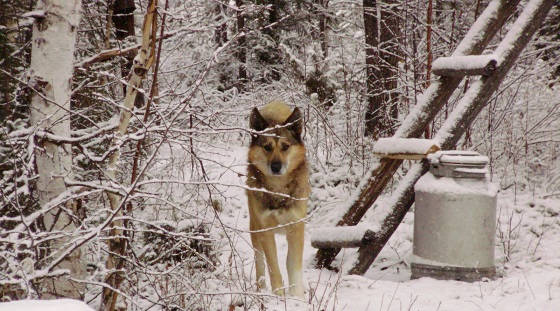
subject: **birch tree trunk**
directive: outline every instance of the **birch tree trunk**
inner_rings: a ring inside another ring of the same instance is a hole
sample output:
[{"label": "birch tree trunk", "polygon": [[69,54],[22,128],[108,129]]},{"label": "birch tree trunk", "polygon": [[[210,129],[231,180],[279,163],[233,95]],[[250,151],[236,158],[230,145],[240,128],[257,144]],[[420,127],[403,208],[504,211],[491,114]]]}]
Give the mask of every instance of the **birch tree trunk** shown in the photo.
[{"label": "birch tree trunk", "polygon": [[[33,27],[32,52],[30,71],[30,84],[35,90],[31,100],[31,123],[37,131],[43,131],[62,136],[70,136],[70,101],[76,34],[81,15],[81,0],[45,0],[39,2],[32,15],[35,19]],[[45,139],[36,139],[34,149],[35,162],[39,176],[37,183],[37,193],[40,205],[43,207],[66,192],[64,178],[71,174],[71,145],[51,142]],[[50,255],[54,258],[64,250],[70,248],[68,233],[76,229],[72,212],[72,204],[48,210],[43,219],[46,230],[51,232],[64,231],[65,238],[55,239],[50,245]],[[72,281],[66,275],[45,281],[42,298],[64,297],[81,298],[83,285]],[[81,279],[86,269],[80,260],[81,253],[78,248],[57,264],[55,268],[69,270],[70,278]]]}]

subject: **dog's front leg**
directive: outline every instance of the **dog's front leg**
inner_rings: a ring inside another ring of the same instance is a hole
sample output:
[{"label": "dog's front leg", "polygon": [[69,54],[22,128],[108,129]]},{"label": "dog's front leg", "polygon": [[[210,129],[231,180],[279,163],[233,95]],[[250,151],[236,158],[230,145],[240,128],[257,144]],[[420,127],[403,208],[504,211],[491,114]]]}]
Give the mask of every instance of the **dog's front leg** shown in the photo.
[{"label": "dog's front leg", "polygon": [[304,223],[300,222],[289,227],[287,231],[288,252],[286,265],[287,266],[289,281],[289,291],[290,295],[299,297],[300,298],[304,298],[303,276],[302,266],[304,242]]},{"label": "dog's front leg", "polygon": [[[251,233],[251,237],[252,243],[254,249],[255,267],[256,273],[257,287],[258,291],[266,289],[265,266],[265,259],[264,252],[257,233]],[[255,229],[252,225],[250,230],[256,230]]]},{"label": "dog's front leg", "polygon": [[279,268],[276,245],[274,237],[274,233],[270,232],[258,232],[259,238],[260,243],[265,255],[267,263],[271,284],[272,289],[275,294],[283,296],[285,294],[283,284],[281,273]]}]

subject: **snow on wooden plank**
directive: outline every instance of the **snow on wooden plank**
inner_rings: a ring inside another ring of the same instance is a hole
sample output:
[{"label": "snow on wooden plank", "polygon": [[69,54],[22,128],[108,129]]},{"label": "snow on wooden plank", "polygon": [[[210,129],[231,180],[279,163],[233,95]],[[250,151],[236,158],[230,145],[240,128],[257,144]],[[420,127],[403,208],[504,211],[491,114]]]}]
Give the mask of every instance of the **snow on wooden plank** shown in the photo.
[{"label": "snow on wooden plank", "polygon": [[397,159],[416,160],[426,158],[428,154],[436,152],[440,150],[440,147],[436,141],[428,139],[410,138],[398,138],[395,137],[391,138],[380,138],[375,144],[373,148],[373,153],[377,156],[383,158]]},{"label": "snow on wooden plank", "polygon": [[498,59],[496,55],[491,54],[489,55],[473,55],[461,56],[441,57],[435,60],[432,67],[432,71],[435,75],[444,76],[454,76],[459,77],[477,75],[487,76],[496,70]]},{"label": "snow on wooden plank", "polygon": [[313,230],[311,237],[311,245],[316,248],[356,248],[374,240],[375,236],[375,229],[368,226],[360,225],[354,226],[333,227],[325,228],[318,228]]}]

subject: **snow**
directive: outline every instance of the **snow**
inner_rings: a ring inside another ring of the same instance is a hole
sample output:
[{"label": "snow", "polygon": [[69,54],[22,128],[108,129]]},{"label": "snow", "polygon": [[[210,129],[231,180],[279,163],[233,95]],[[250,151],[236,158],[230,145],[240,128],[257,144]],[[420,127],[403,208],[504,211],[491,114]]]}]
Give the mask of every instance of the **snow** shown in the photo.
[{"label": "snow", "polygon": [[355,226],[326,227],[320,228],[316,228],[312,231],[311,238],[312,241],[324,242],[335,241],[360,241],[364,235],[367,230],[377,231],[379,229],[373,225],[360,224]]},{"label": "snow", "polygon": [[454,56],[468,55],[472,53],[473,46],[473,42],[478,41],[474,38],[480,37],[482,33],[486,32],[491,22],[495,17],[502,6],[505,5],[505,2],[500,0],[493,0],[488,4],[486,8],[475,22],[469,29],[463,40],[458,45],[453,55]]},{"label": "snow", "polygon": [[60,299],[56,300],[24,300],[2,303],[0,303],[0,311],[59,311],[63,310],[68,311],[91,311],[95,310],[91,308],[83,302],[81,301],[70,299]]},{"label": "snow", "polygon": [[499,57],[498,66],[504,61],[507,54],[511,54],[512,48],[519,43],[522,32],[527,26],[527,24],[533,23],[535,15],[537,12],[543,5],[544,0],[534,0],[528,2],[521,12],[520,16],[516,20],[510,27],[509,30],[496,49],[495,52]]},{"label": "snow", "polygon": [[418,180],[414,187],[415,191],[436,194],[460,195],[469,194],[482,194],[491,196],[495,196],[497,192],[497,186],[491,183],[488,183],[483,180],[466,178],[437,177],[428,172]]},{"label": "snow", "polygon": [[489,160],[487,156],[480,155],[479,153],[474,151],[452,150],[446,150],[444,151],[439,151],[435,153],[428,155],[428,158],[432,164],[433,163],[463,164],[468,165],[481,165],[483,166],[487,164]]},{"label": "snow", "polygon": [[464,95],[459,101],[457,105],[449,115],[439,130],[434,138],[438,141],[443,145],[452,139],[454,134],[462,125],[460,121],[465,119],[468,111],[473,109],[474,103],[477,96],[483,86],[483,82],[479,79],[475,79],[471,84],[468,90]]},{"label": "snow", "polygon": [[470,55],[462,56],[440,57],[435,60],[432,66],[432,70],[435,71],[449,69],[458,70],[456,71],[467,70],[484,69],[489,63],[493,62],[497,63],[498,56],[491,54],[488,55]]},{"label": "snow", "polygon": [[456,163],[468,165],[483,165],[487,164],[489,160],[487,156],[477,155],[473,156],[455,155],[443,155],[439,158],[439,162],[444,163]]},{"label": "snow", "polygon": [[[326,182],[333,175],[349,174],[348,168],[312,175],[313,185],[312,195],[322,199],[312,203],[321,205],[306,225],[304,256],[304,275],[306,287],[305,302],[291,297],[286,298],[276,297],[269,291],[257,293],[254,287],[254,269],[253,250],[250,242],[246,196],[242,187],[230,186],[242,183],[242,174],[246,163],[246,147],[227,146],[220,150],[207,150],[201,156],[213,156],[216,161],[215,167],[208,166],[209,179],[222,181],[217,186],[224,197],[223,211],[218,215],[228,230],[224,232],[217,228],[223,243],[228,243],[226,235],[230,237],[233,245],[222,246],[220,256],[221,266],[233,269],[232,277],[243,286],[243,291],[236,287],[228,291],[212,283],[206,283],[195,291],[224,300],[222,307],[235,300],[237,306],[232,310],[259,310],[259,305],[242,305],[246,297],[258,297],[263,300],[264,310],[292,311],[322,310],[445,310],[460,311],[483,310],[560,310],[560,223],[557,218],[560,211],[560,197],[543,199],[531,194],[518,195],[513,192],[498,192],[498,227],[495,246],[496,264],[499,274],[498,279],[471,283],[425,278],[410,280],[410,265],[412,253],[413,213],[408,214],[376,261],[364,276],[349,275],[345,273],[357,257],[356,249],[344,249],[333,265],[342,267],[340,273],[312,268],[316,250],[309,245],[313,236],[321,232],[316,229],[334,227],[338,218],[334,217],[340,209],[340,203],[348,201],[352,192],[339,190]],[[374,227],[385,216],[391,203],[407,183],[404,179],[392,193],[387,193],[376,202],[377,208],[372,208],[357,228]],[[17,304],[0,304],[0,311],[23,310],[42,310],[89,310],[78,304],[70,306],[63,300],[63,307],[50,309],[41,302],[22,301]],[[284,237],[277,235],[278,257],[285,284],[288,278],[284,266],[287,250],[287,244]],[[414,164],[409,170],[412,177],[421,169],[420,164]],[[169,177],[162,167],[153,168]],[[176,223],[186,227],[183,218]],[[328,202],[333,196],[338,202]],[[219,163],[226,163],[226,171]]]},{"label": "snow", "polygon": [[[439,280],[428,278],[410,280],[410,261],[416,259],[412,257],[412,243],[413,213],[409,213],[376,262],[364,276],[345,275],[345,270],[339,274],[328,271],[313,269],[308,265],[305,273],[311,292],[315,294],[312,298],[312,306],[304,303],[288,300],[285,305],[281,302],[270,301],[266,306],[268,310],[311,310],[315,309],[338,310],[451,310],[455,311],[474,310],[560,310],[560,261],[557,256],[560,251],[560,224],[553,215],[560,210],[560,199],[546,200],[534,198],[530,195],[516,196],[512,193],[500,193],[498,202],[499,218],[495,250],[499,275],[497,279],[470,283],[451,280]],[[356,256],[355,250],[346,249],[336,260],[346,268]],[[509,243],[513,248],[507,261],[505,255]],[[305,251],[309,262],[314,253]],[[321,223],[321,219],[314,219],[312,223]],[[379,218],[376,212],[371,218]],[[510,229],[512,223],[516,227]],[[548,209],[554,210],[547,214]]]},{"label": "snow", "polygon": [[425,154],[439,150],[439,145],[435,140],[414,138],[380,138],[375,144],[373,148],[374,153],[389,155],[387,154]]},{"label": "snow", "polygon": [[392,212],[391,207],[396,206],[399,201],[405,196],[404,194],[413,189],[416,182],[422,176],[423,168],[423,163],[417,163],[412,166],[404,177],[400,180],[398,185],[391,195],[379,204],[379,208],[375,209],[376,215],[376,222],[381,229],[382,227],[382,223],[387,217]]},{"label": "snow", "polygon": [[46,13],[45,10],[32,10],[34,11],[30,11],[23,14],[21,16],[25,18],[44,18],[46,17]]}]

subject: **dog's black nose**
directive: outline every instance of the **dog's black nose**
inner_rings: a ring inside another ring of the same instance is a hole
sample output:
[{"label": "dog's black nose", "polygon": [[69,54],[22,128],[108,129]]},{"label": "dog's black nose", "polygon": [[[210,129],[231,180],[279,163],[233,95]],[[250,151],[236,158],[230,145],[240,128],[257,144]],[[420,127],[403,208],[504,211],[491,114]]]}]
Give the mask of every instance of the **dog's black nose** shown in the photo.
[{"label": "dog's black nose", "polygon": [[277,174],[279,173],[282,167],[282,163],[279,161],[273,161],[270,166],[271,168],[272,173]]}]

